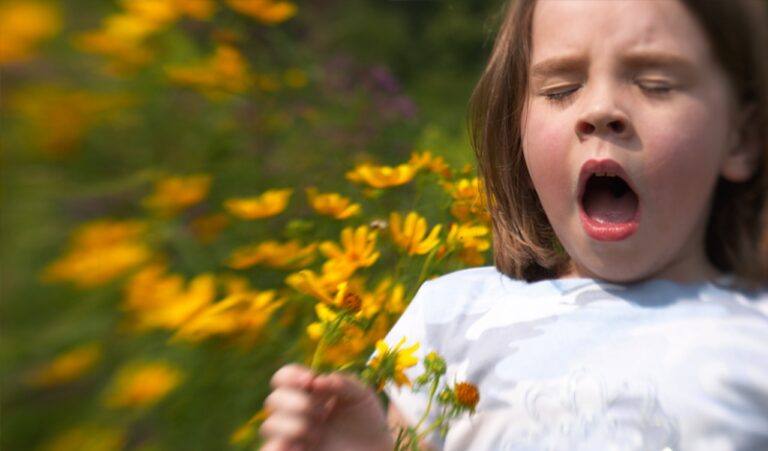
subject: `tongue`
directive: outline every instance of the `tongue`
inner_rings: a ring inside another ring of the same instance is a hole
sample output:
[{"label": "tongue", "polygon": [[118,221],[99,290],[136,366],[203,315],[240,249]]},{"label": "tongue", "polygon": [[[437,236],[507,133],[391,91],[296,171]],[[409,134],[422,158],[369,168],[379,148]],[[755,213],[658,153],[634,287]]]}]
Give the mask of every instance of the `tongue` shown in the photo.
[{"label": "tongue", "polygon": [[638,201],[637,197],[631,190],[618,197],[606,189],[589,189],[585,194],[583,198],[583,204],[584,210],[589,217],[598,222],[607,223],[625,223],[631,221],[635,216],[638,205]]}]

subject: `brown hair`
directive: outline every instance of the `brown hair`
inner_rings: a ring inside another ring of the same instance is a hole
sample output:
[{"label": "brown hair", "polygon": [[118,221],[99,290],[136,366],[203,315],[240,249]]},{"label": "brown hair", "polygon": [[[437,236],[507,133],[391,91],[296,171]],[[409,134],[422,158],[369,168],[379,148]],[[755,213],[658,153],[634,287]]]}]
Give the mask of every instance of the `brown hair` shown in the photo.
[{"label": "brown hair", "polygon": [[[535,0],[510,0],[506,6],[500,28],[487,65],[472,95],[469,107],[469,131],[478,161],[479,173],[486,190],[493,225],[495,265],[503,274],[531,281],[560,276],[570,266],[570,257],[564,252],[545,214],[534,188],[523,157],[521,134],[521,121],[528,88],[528,71],[531,43],[531,32]],[[765,2],[756,0],[681,0],[705,31],[715,56],[727,74],[742,105],[754,106],[754,129],[761,149],[753,176],[745,183],[731,183],[721,179],[714,193],[711,215],[707,230],[706,249],[708,257],[715,267],[751,284],[765,283],[768,279],[768,36],[768,15]]]}]

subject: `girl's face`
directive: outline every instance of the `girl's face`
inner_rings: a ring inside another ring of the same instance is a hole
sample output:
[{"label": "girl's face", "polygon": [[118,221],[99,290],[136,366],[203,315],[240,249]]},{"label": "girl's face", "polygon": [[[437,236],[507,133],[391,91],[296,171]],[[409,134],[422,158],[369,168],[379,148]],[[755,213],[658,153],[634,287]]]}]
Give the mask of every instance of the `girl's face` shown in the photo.
[{"label": "girl's face", "polygon": [[704,31],[679,1],[660,0],[592,1],[540,0],[534,11],[528,100],[522,125],[524,157],[535,188],[554,230],[573,261],[573,275],[625,282],[654,277],[682,281],[707,280],[717,274],[705,255],[704,241],[712,194],[719,177],[741,182],[750,176],[739,151],[739,114],[726,76],[713,57]]}]

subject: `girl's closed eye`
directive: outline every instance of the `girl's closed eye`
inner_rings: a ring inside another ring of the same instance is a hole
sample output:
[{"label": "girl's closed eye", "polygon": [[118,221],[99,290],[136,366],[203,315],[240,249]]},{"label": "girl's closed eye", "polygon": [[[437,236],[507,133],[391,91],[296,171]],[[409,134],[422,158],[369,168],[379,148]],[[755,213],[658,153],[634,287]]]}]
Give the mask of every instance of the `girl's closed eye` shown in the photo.
[{"label": "girl's closed eye", "polygon": [[655,79],[638,79],[634,82],[640,89],[640,90],[649,95],[658,96],[662,96],[670,94],[676,86],[673,83],[667,80]]},{"label": "girl's closed eye", "polygon": [[563,103],[571,99],[576,92],[580,89],[581,85],[564,85],[545,89],[539,94],[549,101],[553,103]]}]

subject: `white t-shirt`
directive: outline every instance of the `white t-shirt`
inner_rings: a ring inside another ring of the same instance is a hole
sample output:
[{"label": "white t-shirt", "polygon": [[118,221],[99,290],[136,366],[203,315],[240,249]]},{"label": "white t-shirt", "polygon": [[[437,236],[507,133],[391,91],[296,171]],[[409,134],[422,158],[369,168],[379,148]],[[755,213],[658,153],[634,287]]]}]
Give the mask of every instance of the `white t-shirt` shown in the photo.
[{"label": "white t-shirt", "polygon": [[[407,346],[419,341],[418,359],[434,349],[448,361],[447,381],[468,381],[479,387],[480,399],[475,414],[455,421],[444,440],[434,433],[429,440],[439,450],[696,450],[768,450],[768,292],[748,295],[712,284],[680,284],[667,281],[652,281],[630,285],[615,285],[588,279],[561,279],[529,283],[508,278],[492,267],[459,271],[425,283],[385,340],[393,347],[405,336]],[[413,425],[423,415],[427,400],[426,391],[414,393],[408,388],[386,387],[392,402]],[[406,372],[412,380],[424,370],[420,364]]]}]

